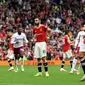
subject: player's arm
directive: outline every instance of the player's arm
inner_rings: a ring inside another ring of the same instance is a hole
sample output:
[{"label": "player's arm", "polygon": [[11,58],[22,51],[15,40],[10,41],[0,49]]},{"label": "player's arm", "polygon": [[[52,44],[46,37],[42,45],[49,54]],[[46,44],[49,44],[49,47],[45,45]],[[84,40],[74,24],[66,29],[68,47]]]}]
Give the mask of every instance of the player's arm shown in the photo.
[{"label": "player's arm", "polygon": [[67,41],[69,44],[73,44],[73,40],[72,42],[68,36]]},{"label": "player's arm", "polygon": [[11,39],[11,44],[16,44],[16,37],[13,35]]},{"label": "player's arm", "polygon": [[76,48],[79,42],[80,39],[80,35],[79,32],[75,40],[75,48]]},{"label": "player's arm", "polygon": [[24,39],[23,37],[24,43],[28,43],[28,41],[25,34],[24,35]]},{"label": "player's arm", "polygon": [[52,36],[52,32],[51,28],[47,27],[47,33],[48,37],[51,37]]},{"label": "player's arm", "polygon": [[32,29],[32,41],[36,42],[34,41],[36,41],[36,36],[35,31],[36,30]]}]

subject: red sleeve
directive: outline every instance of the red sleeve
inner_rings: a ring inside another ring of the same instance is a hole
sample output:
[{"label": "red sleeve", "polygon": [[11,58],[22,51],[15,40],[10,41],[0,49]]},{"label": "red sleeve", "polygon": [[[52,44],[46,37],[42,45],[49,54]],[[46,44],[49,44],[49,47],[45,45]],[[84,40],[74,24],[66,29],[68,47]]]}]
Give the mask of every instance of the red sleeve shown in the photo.
[{"label": "red sleeve", "polygon": [[65,41],[69,43],[69,37],[67,35],[65,40],[67,40]]},{"label": "red sleeve", "polygon": [[14,50],[13,44],[10,44],[10,50]]},{"label": "red sleeve", "polygon": [[47,30],[47,26],[44,25],[45,32]]},{"label": "red sleeve", "polygon": [[68,40],[67,36],[64,36],[64,42],[67,42]]},{"label": "red sleeve", "polygon": [[33,34],[35,34],[35,28],[33,28]]},{"label": "red sleeve", "polygon": [[9,45],[10,50],[14,50],[13,44],[11,44],[11,37],[10,39],[10,47]]}]

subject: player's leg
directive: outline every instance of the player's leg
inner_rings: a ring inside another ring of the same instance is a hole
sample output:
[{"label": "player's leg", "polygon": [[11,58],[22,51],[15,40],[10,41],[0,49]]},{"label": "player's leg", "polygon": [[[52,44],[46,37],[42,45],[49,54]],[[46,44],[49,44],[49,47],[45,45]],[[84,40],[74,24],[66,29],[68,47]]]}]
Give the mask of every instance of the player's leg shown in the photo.
[{"label": "player's leg", "polygon": [[70,73],[73,73],[73,71],[77,71],[75,68],[76,63],[76,59],[74,58],[71,50],[68,50],[67,55],[67,56],[70,60],[70,63],[71,69]]},{"label": "player's leg", "polygon": [[19,54],[19,49],[18,48],[14,48],[14,55],[15,67],[15,72],[18,72],[18,63],[19,56],[18,52]]},{"label": "player's leg", "polygon": [[70,65],[72,69],[73,59],[70,59]]},{"label": "player's leg", "polygon": [[24,48],[22,47],[21,46],[19,55],[21,59],[21,71],[24,72]]},{"label": "player's leg", "polygon": [[66,54],[67,53],[63,52],[63,57],[61,66],[60,71],[65,71],[66,73],[66,70],[64,68],[65,62]]},{"label": "player's leg", "polygon": [[42,60],[43,60],[43,64],[45,72],[45,74],[48,78],[49,75],[48,70],[48,62],[46,61],[46,57],[43,57]]},{"label": "player's leg", "polygon": [[12,64],[11,59],[8,59],[8,63],[10,67],[8,70],[9,71],[13,71],[14,69],[13,65]]},{"label": "player's leg", "polygon": [[85,58],[82,58],[81,60],[81,64],[83,72],[84,72],[84,76],[82,77],[81,81],[85,81]]},{"label": "player's leg", "polygon": [[42,63],[41,58],[37,58],[37,62],[38,62],[37,66],[38,70],[38,73],[35,75],[33,76],[42,76]]},{"label": "player's leg", "polygon": [[42,63],[40,55],[39,43],[37,43],[36,42],[34,51],[35,57],[36,58],[38,63],[37,64],[38,73],[35,75],[33,76],[42,76]]},{"label": "player's leg", "polygon": [[80,60],[81,65],[84,75],[81,80],[81,81],[85,81],[85,53],[82,53]]},{"label": "player's leg", "polygon": [[81,63],[80,65],[79,63],[78,69],[76,73],[78,76],[80,73]]},{"label": "player's leg", "polygon": [[16,56],[14,60],[15,62],[15,72],[18,72],[18,56]]},{"label": "player's leg", "polygon": [[48,64],[46,60],[47,53],[46,46],[47,48],[46,43],[47,42],[41,42],[40,45],[39,49],[40,47],[40,55],[42,58],[44,68],[45,72],[45,75],[48,76],[49,76],[48,71]]},{"label": "player's leg", "polygon": [[75,68],[77,60],[78,59],[73,58],[72,68],[71,69],[70,73],[73,73],[74,71],[77,72],[77,70]]},{"label": "player's leg", "polygon": [[80,52],[79,57],[80,57],[80,61],[81,65],[84,75],[81,80],[81,81],[85,81],[85,53],[84,52]]},{"label": "player's leg", "polygon": [[67,56],[70,60],[70,65],[72,69],[73,60],[73,57],[72,52],[73,51],[69,50],[68,49]]},{"label": "player's leg", "polygon": [[21,60],[21,71],[24,72],[24,57],[22,56],[20,56]]},{"label": "player's leg", "polygon": [[10,67],[8,70],[9,71],[13,71],[14,69],[13,65],[12,64],[11,59],[15,58],[14,57],[13,51],[12,53],[9,49],[8,51],[8,53],[7,57],[8,63]]}]

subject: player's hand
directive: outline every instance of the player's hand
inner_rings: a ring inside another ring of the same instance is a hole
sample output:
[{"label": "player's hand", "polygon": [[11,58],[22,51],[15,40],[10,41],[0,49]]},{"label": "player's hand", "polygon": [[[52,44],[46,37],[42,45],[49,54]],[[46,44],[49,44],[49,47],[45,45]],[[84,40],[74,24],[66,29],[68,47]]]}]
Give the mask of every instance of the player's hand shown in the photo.
[{"label": "player's hand", "polygon": [[16,44],[20,43],[18,42],[14,43]]},{"label": "player's hand", "polygon": [[28,44],[24,44],[24,47],[28,47]]}]

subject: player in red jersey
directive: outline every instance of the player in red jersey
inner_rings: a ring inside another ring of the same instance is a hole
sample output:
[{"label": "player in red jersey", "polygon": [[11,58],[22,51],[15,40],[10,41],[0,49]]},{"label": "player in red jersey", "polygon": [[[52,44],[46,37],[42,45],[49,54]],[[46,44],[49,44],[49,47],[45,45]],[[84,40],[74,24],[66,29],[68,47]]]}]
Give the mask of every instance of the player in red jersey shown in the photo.
[{"label": "player in red jersey", "polygon": [[35,18],[35,27],[33,29],[33,34],[35,38],[35,43],[36,41],[35,46],[35,51],[34,49],[35,58],[37,58],[38,64],[38,73],[34,76],[41,76],[42,74],[42,63],[44,65],[45,73],[46,76],[49,76],[48,71],[48,64],[46,60],[47,52],[46,48],[46,44],[47,34],[45,33],[49,33],[51,35],[52,32],[51,29],[46,26],[41,24],[40,21],[40,19],[39,18]]},{"label": "player in red jersey", "polygon": [[66,31],[64,36],[63,39],[63,43],[62,47],[63,51],[63,58],[61,67],[60,71],[67,71],[64,69],[65,59],[68,58],[70,59],[70,64],[72,69],[72,62],[73,64],[72,59],[73,57],[72,52],[70,46],[71,43],[72,45],[72,40],[71,42],[69,36],[68,31]]},{"label": "player in red jersey", "polygon": [[7,55],[8,61],[10,68],[9,67],[8,71],[13,71],[14,69],[13,65],[12,64],[11,59],[14,59],[14,56],[13,49],[14,51],[13,44],[10,43],[11,42],[11,38],[13,34],[13,30],[12,29],[8,29],[7,32],[7,34],[10,39],[9,44],[8,54]]}]

